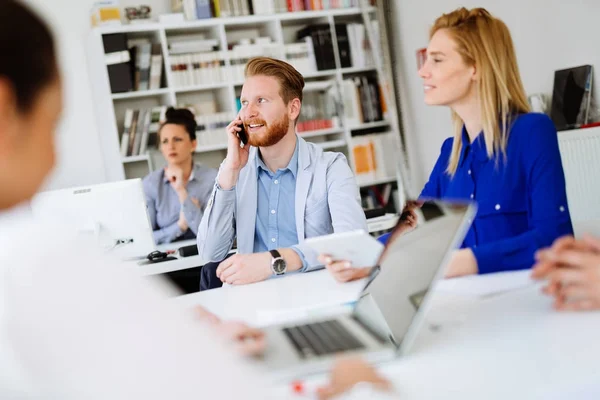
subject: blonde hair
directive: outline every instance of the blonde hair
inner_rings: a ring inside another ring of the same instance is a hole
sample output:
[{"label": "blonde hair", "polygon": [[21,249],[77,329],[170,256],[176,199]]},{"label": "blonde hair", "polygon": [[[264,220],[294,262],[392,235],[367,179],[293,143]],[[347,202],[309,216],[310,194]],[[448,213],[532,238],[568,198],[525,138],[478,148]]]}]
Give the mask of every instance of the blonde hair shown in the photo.
[{"label": "blonde hair", "polygon": [[[438,18],[430,30],[430,38],[438,31],[442,29],[447,31],[457,45],[457,50],[467,65],[475,65],[480,77],[477,81],[479,96],[484,139],[489,159],[502,153],[505,157],[510,127],[513,121],[513,114],[529,112],[530,108],[528,103],[520,76],[513,44],[508,28],[502,21],[494,17],[486,10],[482,8],[467,9],[463,7],[448,14],[444,14]],[[464,123],[453,110],[454,140],[446,172],[453,176],[457,170],[462,144],[462,128]]]},{"label": "blonde hair", "polygon": [[256,57],[249,60],[245,67],[244,74],[246,78],[259,75],[273,77],[280,83],[280,95],[286,105],[296,97],[302,102],[303,90],[305,84],[303,76],[289,63],[279,60],[267,57]]}]

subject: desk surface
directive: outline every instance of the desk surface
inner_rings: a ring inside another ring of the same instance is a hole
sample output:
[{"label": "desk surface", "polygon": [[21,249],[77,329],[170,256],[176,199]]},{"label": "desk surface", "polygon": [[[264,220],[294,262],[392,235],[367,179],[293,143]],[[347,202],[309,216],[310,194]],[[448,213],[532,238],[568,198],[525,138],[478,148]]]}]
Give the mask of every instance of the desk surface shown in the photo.
[{"label": "desk surface", "polygon": [[[410,354],[398,360],[380,366],[380,370],[396,384],[401,399],[455,398],[466,399],[504,399],[509,398],[538,399],[554,399],[569,397],[600,380],[600,371],[597,367],[600,357],[600,313],[558,313],[551,308],[552,301],[539,293],[539,285],[520,285],[510,290],[483,296],[435,289],[425,327],[421,332]],[[311,310],[355,300],[362,287],[362,281],[344,285],[334,282],[325,270],[239,287],[230,287],[183,296],[173,299],[184,306],[200,304],[224,318],[235,318],[259,325],[268,322],[264,314],[285,319],[286,309],[292,317],[300,316],[299,310]],[[506,274],[464,278],[471,281],[470,285],[488,285],[495,279],[506,279]],[[307,380],[307,386],[321,384],[325,377],[312,377]],[[289,395],[287,387],[278,387],[282,395]]]},{"label": "desk surface", "polygon": [[231,286],[180,296],[172,300],[177,302],[184,306],[202,305],[210,311],[224,319],[242,320],[254,326],[263,326],[277,322],[298,319],[304,316],[332,308],[355,301],[358,297],[364,285],[364,281],[359,281],[343,284],[336,282],[328,271],[321,270],[308,273],[300,273],[276,279],[272,279],[248,285],[236,286]]},{"label": "desk surface", "polygon": [[[197,267],[204,265],[206,262],[199,256],[180,257],[176,252],[173,256],[177,257],[177,260],[167,261],[152,264],[140,265],[137,263],[140,261],[127,261],[127,264],[132,266],[138,269],[141,275],[145,276],[150,275],[162,274]],[[162,251],[173,250],[177,250],[182,247],[196,244],[196,239],[188,240],[158,245],[156,249]]]}]

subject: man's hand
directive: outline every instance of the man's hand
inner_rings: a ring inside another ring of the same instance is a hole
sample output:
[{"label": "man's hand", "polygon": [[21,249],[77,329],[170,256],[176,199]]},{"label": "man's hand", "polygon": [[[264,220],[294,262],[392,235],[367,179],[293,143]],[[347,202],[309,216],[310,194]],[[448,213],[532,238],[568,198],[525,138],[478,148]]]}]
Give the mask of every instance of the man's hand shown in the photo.
[{"label": "man's hand", "polygon": [[317,392],[319,399],[331,399],[352,389],[353,386],[360,382],[367,382],[384,391],[390,391],[392,387],[389,381],[379,375],[375,369],[365,362],[359,359],[345,359],[337,362],[333,367],[329,384],[321,388]]},{"label": "man's hand", "polygon": [[539,251],[536,255],[537,262],[533,269],[532,277],[538,279],[548,279],[547,285],[543,288],[543,292],[555,298],[554,308],[561,310],[585,310],[600,309],[600,240],[588,236],[581,240],[577,240],[571,237],[565,237],[557,240],[551,248]]},{"label": "man's hand", "polygon": [[321,254],[318,258],[319,262],[323,263],[337,282],[347,282],[361,279],[369,275],[372,267],[353,267],[349,261],[334,261],[329,255]]},{"label": "man's hand", "polygon": [[463,276],[477,274],[478,272],[478,268],[477,261],[471,249],[462,249],[455,251],[448,266],[447,267],[445,275],[446,278],[450,278]]},{"label": "man's hand", "polygon": [[271,264],[272,256],[268,251],[263,253],[247,254],[236,254],[221,262],[216,271],[217,276],[222,282],[234,285],[248,284],[265,280],[272,275]]},{"label": "man's hand", "polygon": [[243,123],[238,114],[235,120],[230,123],[226,128],[228,139],[228,144],[227,155],[218,176],[218,185],[224,190],[229,190],[236,185],[241,169],[248,163],[250,145],[246,145],[244,148],[239,147],[241,142],[237,134],[241,129],[239,125]]}]

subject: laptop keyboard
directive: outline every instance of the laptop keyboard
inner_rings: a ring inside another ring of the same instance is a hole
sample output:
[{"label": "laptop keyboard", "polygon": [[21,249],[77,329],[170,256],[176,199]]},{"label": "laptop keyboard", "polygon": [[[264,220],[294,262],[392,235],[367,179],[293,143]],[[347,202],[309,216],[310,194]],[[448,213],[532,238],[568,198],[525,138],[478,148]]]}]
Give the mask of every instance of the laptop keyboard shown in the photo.
[{"label": "laptop keyboard", "polygon": [[320,322],[286,328],[283,329],[285,334],[290,340],[302,358],[331,354],[344,351],[355,350],[364,348],[364,345],[353,335],[337,320]]}]

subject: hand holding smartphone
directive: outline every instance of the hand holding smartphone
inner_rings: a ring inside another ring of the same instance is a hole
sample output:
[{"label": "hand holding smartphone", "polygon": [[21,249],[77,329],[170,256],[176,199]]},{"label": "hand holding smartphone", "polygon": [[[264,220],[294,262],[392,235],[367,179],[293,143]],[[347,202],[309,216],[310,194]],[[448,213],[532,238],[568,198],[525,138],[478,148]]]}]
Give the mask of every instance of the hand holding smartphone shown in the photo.
[{"label": "hand holding smartphone", "polygon": [[248,142],[248,136],[244,126],[243,122],[237,125],[240,129],[237,133],[238,137],[244,146],[246,146]]}]

